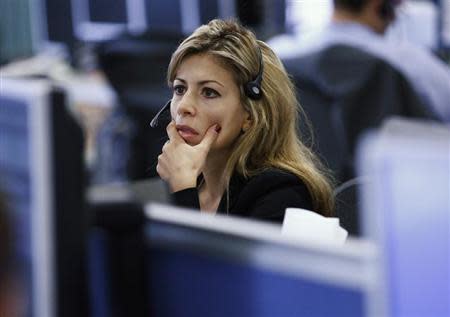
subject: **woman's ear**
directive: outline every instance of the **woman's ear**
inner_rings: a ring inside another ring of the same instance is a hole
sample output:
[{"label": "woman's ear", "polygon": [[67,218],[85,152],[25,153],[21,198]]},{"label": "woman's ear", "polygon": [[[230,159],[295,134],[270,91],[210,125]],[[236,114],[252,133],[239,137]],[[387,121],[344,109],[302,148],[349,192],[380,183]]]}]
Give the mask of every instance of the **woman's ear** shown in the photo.
[{"label": "woman's ear", "polygon": [[249,113],[247,112],[246,111],[246,116],[243,123],[241,130],[245,133],[251,126],[253,122]]}]

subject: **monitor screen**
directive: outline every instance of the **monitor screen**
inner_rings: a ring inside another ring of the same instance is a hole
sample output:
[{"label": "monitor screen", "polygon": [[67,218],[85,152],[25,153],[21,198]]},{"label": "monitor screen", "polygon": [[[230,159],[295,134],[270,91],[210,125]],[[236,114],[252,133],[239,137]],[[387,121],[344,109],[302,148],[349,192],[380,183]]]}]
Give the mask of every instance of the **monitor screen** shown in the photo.
[{"label": "monitor screen", "polygon": [[65,103],[61,94],[54,92],[50,84],[44,81],[30,80],[17,80],[2,78],[2,87],[0,97],[0,190],[5,193],[11,208],[11,218],[16,236],[15,252],[20,264],[21,281],[25,292],[25,317],[50,316],[75,316],[83,312],[82,307],[85,303],[81,297],[83,290],[82,280],[83,260],[81,225],[83,221],[81,177],[82,177],[81,159],[81,132],[70,119],[65,110]]},{"label": "monitor screen", "polygon": [[236,8],[235,6],[236,15],[241,23],[251,29],[260,39],[265,40],[277,34],[283,33],[285,31],[286,17],[286,0],[269,1],[249,0],[235,1]]},{"label": "monitor screen", "polygon": [[[90,19],[92,22],[109,23],[126,23],[128,19],[127,14],[127,8],[125,0],[115,1],[99,0],[92,1],[88,1],[88,7]],[[106,10],[104,9],[109,8]]]},{"label": "monitor screen", "polygon": [[224,0],[199,0],[199,10],[200,20],[201,24],[206,24],[211,20],[217,18],[225,19],[230,18],[236,17],[236,3],[232,1]]},{"label": "monitor screen", "polygon": [[292,243],[281,236],[280,227],[232,218],[204,215],[196,212],[184,211],[166,206],[149,205],[146,209],[149,222],[145,229],[148,282],[148,297],[149,313],[153,316],[304,316],[363,316],[367,313],[366,300],[374,281],[366,266],[373,255],[367,245],[354,245],[350,242],[345,248],[339,250],[306,243]]},{"label": "monitor screen", "polygon": [[69,50],[73,48],[75,44],[75,36],[73,26],[71,0],[38,0],[37,2],[41,11],[42,29],[42,46],[44,50],[48,48],[48,46],[57,46],[62,49]]},{"label": "monitor screen", "polygon": [[[196,1],[189,0],[185,1],[179,0],[167,0],[163,1],[145,0],[145,5],[147,25],[147,29],[151,31],[164,31],[183,32],[183,30],[193,30],[192,26],[188,23],[198,25],[197,14]],[[184,15],[186,12],[183,6],[190,7],[192,13],[186,17]],[[194,2],[194,7],[192,7],[192,2]]]},{"label": "monitor screen", "polygon": [[31,57],[36,51],[36,43],[39,36],[38,32],[39,28],[35,23],[35,15],[36,11],[33,7],[33,0],[18,0],[14,1],[1,1],[0,18],[0,65],[11,62],[17,59],[22,59]]},{"label": "monitor screen", "polygon": [[215,18],[227,18],[236,17],[236,11],[234,1],[220,0],[168,0],[164,1],[152,0],[145,0],[147,19],[147,30],[152,31],[168,31],[188,35],[201,25],[206,23]]},{"label": "monitor screen", "polygon": [[0,12],[0,64],[7,62],[11,62],[17,59],[29,58],[41,53],[59,53],[68,54],[75,45],[75,38],[72,21],[71,0],[18,0],[16,1],[6,1],[2,2],[2,8]]},{"label": "monitor screen", "polygon": [[387,123],[380,132],[369,137],[362,144],[359,158],[360,172],[370,179],[363,187],[363,226],[365,235],[379,244],[381,248],[380,272],[384,272],[382,282],[386,287],[379,292],[378,303],[384,303],[385,312],[381,315],[392,316],[450,316],[450,306],[449,288],[450,282],[450,160],[450,131],[447,126],[413,121],[395,120]]},{"label": "monitor screen", "polygon": [[163,1],[155,0],[122,0],[113,2],[105,0],[72,0],[74,26],[77,37],[85,41],[97,41],[108,40],[115,37],[123,32],[128,32],[132,34],[139,34],[143,32],[166,32],[180,34],[189,34],[202,24],[206,23],[214,18],[225,18],[236,17],[234,2],[225,0],[167,0]]},{"label": "monitor screen", "polygon": [[103,41],[111,39],[126,31],[135,32],[142,31],[145,27],[145,0],[119,0],[115,1],[99,0],[72,0],[72,15],[75,33],[76,37],[83,41]]}]

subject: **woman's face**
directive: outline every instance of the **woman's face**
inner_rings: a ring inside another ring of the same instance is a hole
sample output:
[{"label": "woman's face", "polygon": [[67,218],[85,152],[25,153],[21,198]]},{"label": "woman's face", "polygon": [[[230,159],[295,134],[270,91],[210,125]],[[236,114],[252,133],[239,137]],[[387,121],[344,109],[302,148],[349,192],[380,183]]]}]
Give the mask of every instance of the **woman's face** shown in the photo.
[{"label": "woman's face", "polygon": [[195,54],[184,59],[177,71],[173,84],[173,94],[171,106],[171,115],[176,124],[179,135],[190,145],[196,145],[200,143],[209,127],[217,124],[221,129],[217,138],[211,148],[212,151],[229,149],[240,134],[243,127],[249,124],[249,116],[241,104],[239,88],[233,78],[232,73],[221,65],[214,56],[206,54]]}]

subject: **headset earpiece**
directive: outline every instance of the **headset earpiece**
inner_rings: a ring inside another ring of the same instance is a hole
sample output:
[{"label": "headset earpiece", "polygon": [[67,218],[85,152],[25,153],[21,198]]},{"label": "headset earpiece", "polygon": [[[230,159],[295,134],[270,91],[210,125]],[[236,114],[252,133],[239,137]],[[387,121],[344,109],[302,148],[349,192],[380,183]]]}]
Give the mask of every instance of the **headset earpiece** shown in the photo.
[{"label": "headset earpiece", "polygon": [[244,85],[244,91],[247,97],[254,100],[259,100],[262,96],[262,91],[261,86],[263,71],[263,66],[262,53],[260,48],[258,46],[259,52],[259,68],[258,73],[254,80],[253,80],[249,82]]},{"label": "headset earpiece", "polygon": [[250,98],[250,99],[257,100],[261,98],[262,96],[261,89],[259,84],[254,82],[255,81],[251,81],[244,86],[244,89],[246,96]]}]

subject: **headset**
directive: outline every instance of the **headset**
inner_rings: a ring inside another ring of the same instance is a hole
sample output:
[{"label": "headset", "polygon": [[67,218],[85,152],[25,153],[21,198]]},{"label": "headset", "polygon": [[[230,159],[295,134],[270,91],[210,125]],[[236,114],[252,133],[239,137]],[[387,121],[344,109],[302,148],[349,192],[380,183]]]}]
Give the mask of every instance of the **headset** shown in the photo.
[{"label": "headset", "polygon": [[262,84],[263,70],[264,70],[262,53],[260,48],[258,46],[259,63],[259,67],[258,72],[256,76],[253,80],[249,82],[244,85],[244,92],[246,96],[253,100],[257,100],[261,99],[262,95],[261,82]]},{"label": "headset", "polygon": [[158,124],[159,117],[165,112],[167,111],[165,110],[170,110],[171,100],[171,99],[166,102],[166,103],[158,112],[153,118],[150,123],[150,127],[153,128],[155,128]]},{"label": "headset", "polygon": [[[253,100],[257,100],[261,99],[262,95],[263,95],[261,87],[262,80],[264,67],[263,64],[263,58],[260,46],[258,48],[259,64],[259,69],[257,74],[254,79],[246,83],[243,87],[245,95],[249,98]],[[158,120],[161,115],[165,112],[170,109],[171,101],[170,99],[163,107],[153,118],[150,123],[150,127],[155,128],[158,124]]]}]

